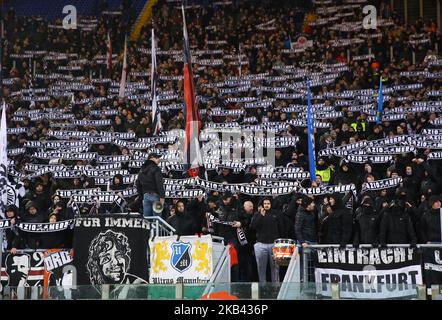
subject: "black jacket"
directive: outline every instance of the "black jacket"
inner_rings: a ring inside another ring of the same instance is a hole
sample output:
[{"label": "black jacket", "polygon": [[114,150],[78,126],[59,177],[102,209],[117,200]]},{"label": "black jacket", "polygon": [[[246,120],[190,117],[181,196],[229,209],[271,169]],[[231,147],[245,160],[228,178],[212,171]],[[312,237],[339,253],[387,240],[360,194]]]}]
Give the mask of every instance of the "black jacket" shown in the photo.
[{"label": "black jacket", "polygon": [[424,213],[421,219],[420,226],[420,237],[423,243],[432,242],[441,242],[441,228],[440,213],[439,209],[434,209],[430,208],[429,210]]},{"label": "black jacket", "polygon": [[165,192],[163,184],[163,177],[160,169],[152,160],[147,160],[143,165],[137,178],[136,185],[138,193],[142,196],[146,193],[152,193],[156,194],[160,196],[160,198],[165,198]]},{"label": "black jacket", "polygon": [[251,223],[253,216],[253,214],[247,214],[243,209],[239,211],[239,220],[245,233],[247,241],[253,245],[256,241],[256,235],[252,228],[251,227]]},{"label": "black jacket", "polygon": [[197,225],[193,218],[193,217],[186,213],[176,213],[176,214],[168,218],[167,222],[173,227],[176,229],[176,234],[181,236],[182,235],[193,235],[198,232]]},{"label": "black jacket", "polygon": [[[228,222],[239,221],[242,225],[244,221],[240,221],[240,217],[238,212],[235,208],[233,204],[227,206],[221,205],[218,212],[218,217],[221,221]],[[226,240],[237,239],[237,232],[235,228],[230,225],[215,223],[216,227],[216,232],[218,236],[222,237]]]},{"label": "black jacket", "polygon": [[353,244],[358,245],[361,243],[364,244],[376,244],[380,241],[378,237],[379,233],[380,217],[378,213],[371,207],[367,208],[364,206],[360,206],[356,211],[356,217],[354,223],[354,229]]},{"label": "black jacket", "polygon": [[281,215],[283,214],[273,209],[270,209],[264,217],[259,213],[255,213],[252,219],[251,224],[251,228],[256,231],[257,242],[269,244],[274,242],[274,241],[282,236],[280,231],[282,222]]},{"label": "black jacket", "polygon": [[379,239],[381,244],[416,244],[417,240],[415,232],[409,215],[405,213],[403,209],[399,208],[396,212],[392,207],[384,213],[381,223]]},{"label": "black jacket", "polygon": [[304,207],[299,207],[297,215],[296,214],[295,231],[297,240],[302,243],[306,241],[313,242],[317,242],[318,240],[317,224],[317,220],[315,211],[310,212],[306,211]]},{"label": "black jacket", "polygon": [[[41,234],[37,233],[20,231],[20,233],[25,240],[26,242],[26,246],[31,249],[38,249],[41,241]],[[22,217],[22,222],[33,223],[44,223],[45,219],[43,215],[39,213],[32,215],[28,213],[27,213]]]},{"label": "black jacket", "polygon": [[327,216],[326,216],[321,225],[321,237],[320,242],[323,244],[339,244],[343,245],[348,244],[351,238],[351,230],[352,232],[351,223],[352,217],[349,210],[341,209],[337,209]]}]

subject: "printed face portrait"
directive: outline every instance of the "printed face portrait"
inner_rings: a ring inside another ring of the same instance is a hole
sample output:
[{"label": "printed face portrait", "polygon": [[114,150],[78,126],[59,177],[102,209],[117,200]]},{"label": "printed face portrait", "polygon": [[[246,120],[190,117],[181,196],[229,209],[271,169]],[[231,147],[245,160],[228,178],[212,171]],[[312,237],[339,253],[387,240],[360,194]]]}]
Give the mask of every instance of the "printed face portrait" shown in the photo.
[{"label": "printed face portrait", "polygon": [[97,237],[93,239],[89,248],[89,255],[87,264],[87,268],[90,278],[91,284],[95,285],[104,284],[118,284],[123,282],[130,266],[130,254],[131,250],[129,246],[128,238],[122,233],[117,233],[111,230],[107,230],[106,232],[100,233]]},{"label": "printed face portrait", "polygon": [[13,255],[9,254],[6,259],[6,271],[9,277],[8,286],[14,287],[21,286],[27,286],[27,280],[30,269],[31,258],[28,254],[18,255]]},{"label": "printed face portrait", "polygon": [[99,263],[102,269],[102,272],[105,277],[111,283],[118,283],[122,281],[124,277],[126,269],[126,262],[122,253],[122,252],[118,251],[114,244],[109,240],[107,243],[110,249],[108,251],[104,252],[99,255]]}]

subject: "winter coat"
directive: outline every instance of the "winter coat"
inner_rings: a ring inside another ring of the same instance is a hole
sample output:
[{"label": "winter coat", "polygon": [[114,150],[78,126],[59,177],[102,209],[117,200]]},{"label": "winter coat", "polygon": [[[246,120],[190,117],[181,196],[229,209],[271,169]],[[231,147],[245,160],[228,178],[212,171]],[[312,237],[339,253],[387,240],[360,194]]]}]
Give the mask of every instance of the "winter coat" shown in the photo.
[{"label": "winter coat", "polygon": [[318,242],[317,221],[316,212],[314,211],[310,212],[306,210],[302,207],[299,207],[296,217],[295,228],[295,232],[297,240],[302,243],[307,241],[312,242]]},{"label": "winter coat", "polygon": [[[235,208],[233,204],[228,205],[220,205],[219,218],[221,221],[230,222],[237,221],[241,222],[238,211]],[[217,235],[224,238],[226,240],[237,239],[237,232],[235,228],[230,225],[221,224],[217,224]]]},{"label": "winter coat", "polygon": [[193,235],[198,232],[197,225],[192,216],[191,216],[185,212],[183,213],[176,212],[175,215],[172,216],[167,219],[167,221],[171,226],[175,228],[176,232],[176,234],[180,236],[183,235]]},{"label": "winter coat", "polygon": [[391,208],[384,213],[381,223],[379,239],[381,244],[416,244],[417,242],[415,231],[412,224],[411,219],[408,214],[406,214],[402,208]]},{"label": "winter coat", "polygon": [[[37,233],[20,231],[21,235],[25,239],[26,245],[28,248],[35,249],[39,248],[39,247],[41,240],[41,234]],[[37,213],[34,215],[27,213],[22,217],[22,222],[33,223],[44,223],[45,219],[43,215],[39,213]]]},{"label": "winter coat", "polygon": [[378,213],[371,207],[361,206],[356,211],[356,217],[354,223],[354,229],[353,244],[358,245],[361,243],[364,244],[375,244],[379,242],[378,236],[379,234],[380,221],[380,217]]},{"label": "winter coat", "polygon": [[142,196],[146,193],[151,193],[156,194],[160,196],[160,198],[165,198],[165,192],[163,184],[163,177],[160,169],[152,160],[147,160],[141,169],[136,181],[136,185],[138,193]]},{"label": "winter coat", "polygon": [[325,217],[320,227],[321,240],[320,242],[324,244],[339,244],[344,245],[350,242],[351,236],[352,226],[351,222],[352,218],[351,214],[349,210],[341,209],[337,209],[330,214]]},{"label": "winter coat", "polygon": [[420,226],[420,238],[422,243],[433,242],[441,242],[441,232],[440,209],[434,209],[430,208],[430,209],[426,211],[423,215],[421,219]]}]

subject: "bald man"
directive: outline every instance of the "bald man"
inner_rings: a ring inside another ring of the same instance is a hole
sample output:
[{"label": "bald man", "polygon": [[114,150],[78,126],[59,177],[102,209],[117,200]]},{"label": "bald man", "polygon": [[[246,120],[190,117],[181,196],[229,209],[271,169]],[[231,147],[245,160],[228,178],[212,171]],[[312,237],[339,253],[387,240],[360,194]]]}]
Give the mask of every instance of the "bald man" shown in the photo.
[{"label": "bald man", "polygon": [[254,207],[253,202],[250,201],[246,201],[243,206],[244,210],[244,212],[248,215],[253,215],[254,211],[253,213]]},{"label": "bald man", "polygon": [[254,232],[250,229],[250,225],[254,212],[254,206],[253,202],[249,201],[245,201],[242,210],[240,210],[240,217],[243,222],[243,227],[246,237],[248,243],[245,245],[240,247],[240,251],[238,255],[239,263],[239,277],[240,281],[244,281],[248,282],[257,280],[257,271],[256,262],[253,256],[253,246],[256,240],[256,236]]}]

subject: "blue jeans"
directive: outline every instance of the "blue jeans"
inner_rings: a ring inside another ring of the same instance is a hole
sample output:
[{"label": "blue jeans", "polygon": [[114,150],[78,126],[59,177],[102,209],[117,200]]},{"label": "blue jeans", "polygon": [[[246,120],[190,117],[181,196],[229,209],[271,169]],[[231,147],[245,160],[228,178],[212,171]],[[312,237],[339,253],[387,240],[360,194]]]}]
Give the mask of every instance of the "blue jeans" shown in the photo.
[{"label": "blue jeans", "polygon": [[159,195],[149,193],[145,193],[143,199],[143,216],[146,218],[154,215],[152,208],[153,204],[153,202],[157,201],[161,200],[160,199]]}]

